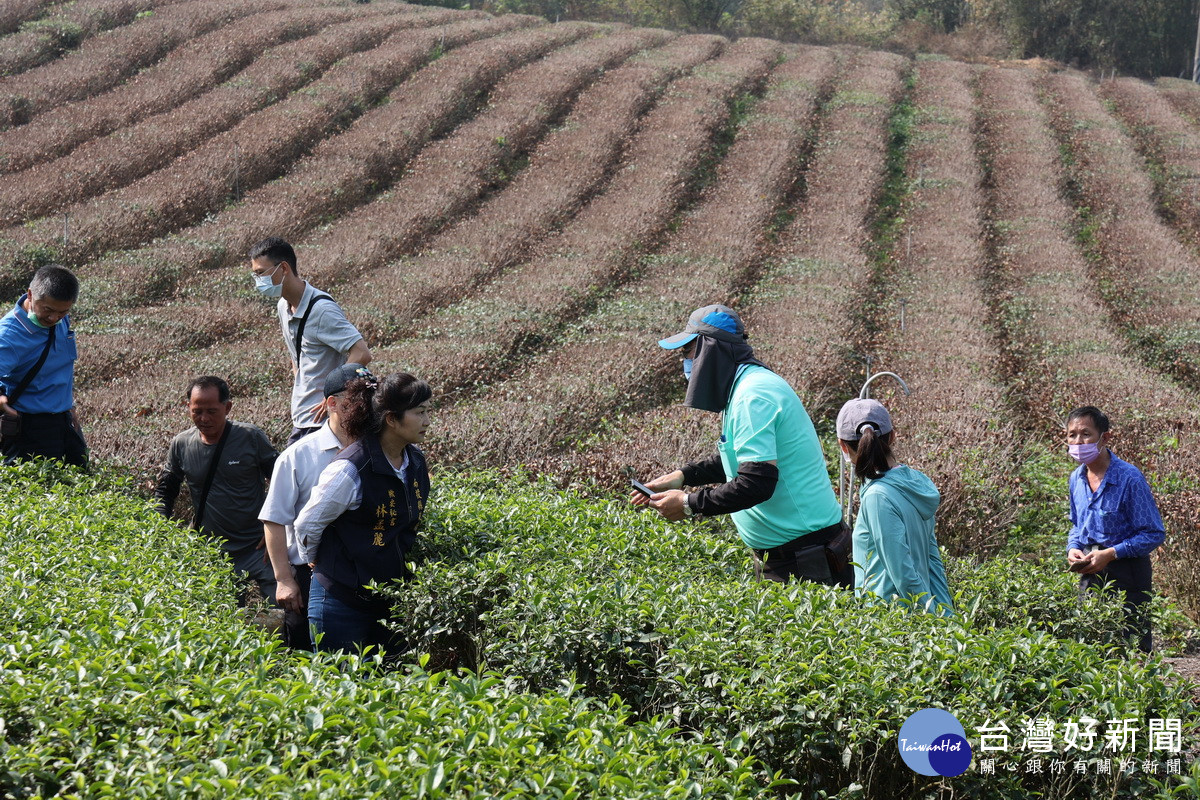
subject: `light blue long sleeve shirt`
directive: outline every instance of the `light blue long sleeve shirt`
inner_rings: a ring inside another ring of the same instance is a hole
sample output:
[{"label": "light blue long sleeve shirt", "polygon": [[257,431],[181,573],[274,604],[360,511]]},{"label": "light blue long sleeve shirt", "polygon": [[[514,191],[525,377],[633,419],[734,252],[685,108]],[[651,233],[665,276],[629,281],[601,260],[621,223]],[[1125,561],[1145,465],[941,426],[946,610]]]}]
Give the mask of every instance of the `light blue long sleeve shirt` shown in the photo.
[{"label": "light blue long sleeve shirt", "polygon": [[953,614],[953,603],[935,533],[934,515],[940,503],[940,494],[931,480],[921,472],[905,465],[899,465],[890,469],[879,478],[866,481],[860,492],[860,508],[853,534],[856,591],[861,594],[869,593],[885,599],[907,599],[916,597],[919,605],[943,615]]},{"label": "light blue long sleeve shirt", "polygon": [[1110,452],[1111,461],[1096,491],[1092,492],[1086,477],[1086,466],[1078,467],[1069,477],[1070,503],[1069,516],[1072,526],[1066,550],[1076,549],[1083,550],[1094,544],[1104,548],[1113,547],[1118,558],[1134,558],[1147,555],[1163,543],[1165,537],[1164,524],[1149,486],[1139,469]]}]

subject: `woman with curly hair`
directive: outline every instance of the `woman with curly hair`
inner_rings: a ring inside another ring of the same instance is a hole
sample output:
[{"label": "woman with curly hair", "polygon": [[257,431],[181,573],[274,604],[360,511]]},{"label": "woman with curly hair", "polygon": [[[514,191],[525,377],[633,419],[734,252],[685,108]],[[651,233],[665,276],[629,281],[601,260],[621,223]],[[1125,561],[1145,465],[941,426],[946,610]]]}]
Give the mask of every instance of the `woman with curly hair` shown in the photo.
[{"label": "woman with curly hair", "polygon": [[302,556],[314,564],[307,615],[320,650],[349,650],[371,646],[387,650],[398,645],[384,623],[390,612],[390,602],[368,586],[411,577],[405,558],[415,543],[416,531],[430,490],[427,463],[418,445],[423,442],[429,425],[429,402],[433,394],[427,383],[407,373],[395,373],[380,380],[360,379],[348,384],[341,425],[355,440],[322,472],[317,487],[296,521],[296,538]]}]

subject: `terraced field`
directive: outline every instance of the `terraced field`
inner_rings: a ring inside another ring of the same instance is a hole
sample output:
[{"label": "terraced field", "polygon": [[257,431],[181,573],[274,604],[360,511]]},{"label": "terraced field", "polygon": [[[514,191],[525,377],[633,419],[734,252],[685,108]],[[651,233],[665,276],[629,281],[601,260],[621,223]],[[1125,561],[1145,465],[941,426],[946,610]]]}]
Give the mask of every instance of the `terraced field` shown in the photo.
[{"label": "terraced field", "polygon": [[1200,561],[1200,409],[1200,88],[1184,82],[1095,81],[1083,74],[909,59],[897,55],[512,16],[497,17],[387,1],[362,5],[320,0],[83,0],[70,4],[10,2],[0,19],[0,286],[14,299],[37,264],[59,260],[80,274],[78,404],[95,453],[148,475],[185,421],[179,391],[198,372],[226,375],[236,391],[234,415],[284,438],[291,371],[271,308],[254,293],[243,254],[256,239],[280,233],[298,245],[300,274],[334,293],[373,344],[379,371],[407,369],[431,380],[440,395],[433,463],[536,468],[579,486],[616,487],[626,466],[647,474],[710,448],[716,420],[678,407],[684,389],[677,363],[653,346],[696,306],[721,300],[743,310],[760,355],[795,384],[822,430],[871,369],[899,372],[912,394],[880,384],[902,426],[904,459],[932,474],[945,495],[940,537],[955,552],[996,553],[1014,536],[1062,534],[1058,489],[1046,476],[1067,474],[1058,425],[1070,406],[1094,402],[1117,420],[1119,452],[1150,474],[1169,524],[1158,567],[1169,592],[1195,613]]}]

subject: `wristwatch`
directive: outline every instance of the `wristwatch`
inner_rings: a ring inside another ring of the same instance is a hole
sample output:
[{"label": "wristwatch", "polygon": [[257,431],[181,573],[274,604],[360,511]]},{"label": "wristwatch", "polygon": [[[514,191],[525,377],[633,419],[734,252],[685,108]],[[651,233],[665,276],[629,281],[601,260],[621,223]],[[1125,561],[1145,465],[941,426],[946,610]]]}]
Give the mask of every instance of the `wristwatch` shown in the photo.
[{"label": "wristwatch", "polygon": [[690,493],[685,493],[683,500],[683,509],[685,517],[691,517],[695,514],[689,502],[690,498]]}]

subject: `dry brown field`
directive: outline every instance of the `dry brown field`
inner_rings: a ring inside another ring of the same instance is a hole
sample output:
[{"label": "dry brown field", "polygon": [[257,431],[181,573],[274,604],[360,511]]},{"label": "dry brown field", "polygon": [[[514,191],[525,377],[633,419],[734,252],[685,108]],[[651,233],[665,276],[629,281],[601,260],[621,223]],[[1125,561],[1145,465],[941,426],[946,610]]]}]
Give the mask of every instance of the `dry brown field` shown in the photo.
[{"label": "dry brown field", "polygon": [[[300,274],[339,300],[374,348],[376,372],[410,370],[432,382],[438,411],[428,449],[434,466],[545,471],[579,492],[617,492],[628,468],[647,477],[709,450],[718,431],[715,416],[680,408],[684,387],[677,360],[654,346],[700,304],[726,302],[742,310],[760,356],[795,385],[831,450],[832,416],[871,371],[895,370],[912,391],[876,384],[898,418],[902,458],[932,475],[945,496],[938,535],[953,553],[1045,552],[1065,536],[1063,417],[1073,405],[1098,404],[1115,420],[1118,453],[1147,472],[1167,521],[1168,541],[1157,557],[1162,587],[1195,615],[1200,605],[1200,272],[1200,87],[1181,81],[1098,80],[1064,68],[990,65],[577,22],[561,23],[377,1],[365,5],[334,0],[82,0],[72,5],[13,1],[0,14],[0,287],[15,301],[38,264],[60,261],[81,276],[76,398],[95,455],[150,478],[174,434],[188,425],[180,393],[192,375],[221,374],[234,386],[234,416],[285,440],[291,367],[271,306],[253,290],[244,253],[258,239],[278,233],[297,245]],[[68,43],[34,35],[55,20],[79,33]]]}]

